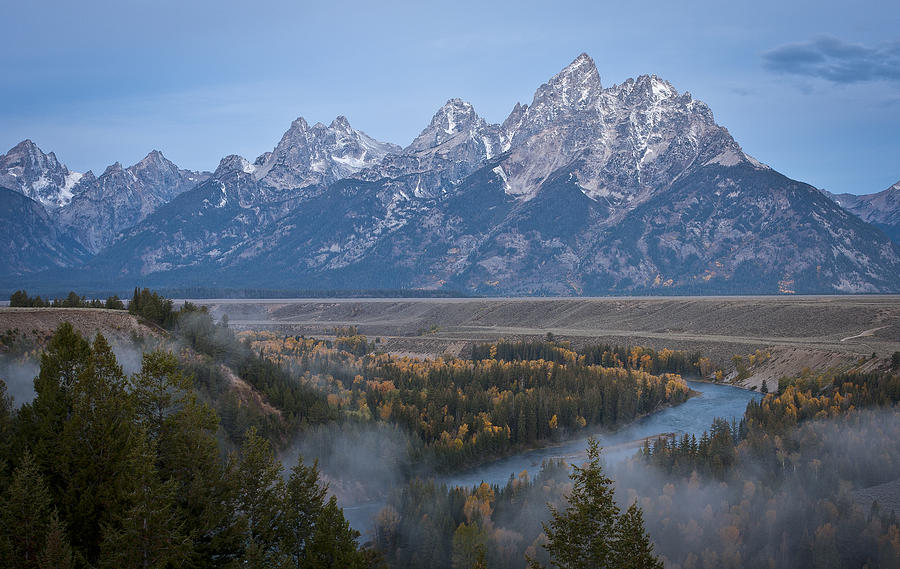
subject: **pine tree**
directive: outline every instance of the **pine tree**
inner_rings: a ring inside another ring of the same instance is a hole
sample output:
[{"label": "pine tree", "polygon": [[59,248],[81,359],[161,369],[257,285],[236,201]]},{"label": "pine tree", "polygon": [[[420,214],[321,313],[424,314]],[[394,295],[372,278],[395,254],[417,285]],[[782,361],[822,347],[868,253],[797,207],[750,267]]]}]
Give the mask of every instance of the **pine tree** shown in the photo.
[{"label": "pine tree", "polygon": [[171,353],[160,351],[143,353],[141,371],[131,378],[131,390],[135,403],[137,418],[145,429],[151,441],[157,441],[161,437],[169,419],[180,410],[190,398],[192,382],[179,371],[177,358]]},{"label": "pine tree", "polygon": [[38,559],[38,565],[39,569],[73,569],[74,565],[74,560],[73,553],[66,534],[64,523],[60,521],[57,512],[54,510],[51,514],[44,547]]},{"label": "pine tree", "polygon": [[645,532],[642,512],[635,502],[619,518],[616,530],[616,535],[613,547],[617,561],[616,566],[622,569],[663,569],[663,563],[653,555],[653,546],[650,542],[649,537]]},{"label": "pine tree", "polygon": [[123,493],[128,491],[127,483],[131,474],[132,454],[141,437],[136,431],[133,401],[126,389],[127,385],[123,371],[105,338],[98,333],[92,345],[87,365],[70,389],[71,415],[64,425],[60,439],[59,454],[56,458],[64,481],[60,505],[63,516],[71,526],[74,546],[85,554],[89,562],[93,562],[99,553],[101,537],[101,524],[109,523],[123,508]]},{"label": "pine tree", "polygon": [[129,313],[134,315],[138,315],[141,313],[141,309],[140,300],[141,300],[139,288],[135,287],[133,292],[133,296],[129,304],[128,309]]},{"label": "pine tree", "polygon": [[310,466],[304,465],[302,456],[298,456],[297,464],[293,467],[288,481],[285,486],[284,505],[284,517],[280,526],[281,536],[279,549],[286,558],[288,565],[296,569],[301,569],[307,554],[307,549],[312,541],[316,531],[316,525],[325,506],[327,488],[319,483],[319,472],[317,462]]},{"label": "pine tree", "polygon": [[[230,464],[228,470],[222,462],[216,435],[218,424],[215,412],[192,391],[185,391],[191,382],[171,369],[161,376],[168,386],[165,392],[171,399],[168,406],[156,407],[156,420],[152,420],[153,398],[144,398],[135,392],[141,422],[146,425],[157,425],[156,450],[156,463],[161,480],[175,484],[175,502],[190,533],[196,555],[195,567],[221,567],[240,555],[246,527],[237,507],[237,483]],[[144,377],[151,370],[146,366],[141,370]],[[160,360],[151,356],[151,362]],[[173,363],[164,358],[168,365]]]},{"label": "pine tree", "polygon": [[45,475],[52,494],[56,498],[65,482],[59,470],[60,440],[65,422],[70,418],[72,412],[71,389],[87,366],[90,356],[90,343],[79,334],[70,323],[64,322],[56,329],[40,359],[40,371],[34,381],[35,397],[31,403],[23,405],[18,414],[18,421],[23,445],[30,448],[39,467]]},{"label": "pine tree", "polygon": [[[563,512],[551,506],[551,519],[549,524],[542,524],[548,541],[544,546],[550,556],[551,564],[561,569],[588,569],[615,568],[630,569],[640,567],[655,569],[662,566],[653,558],[648,539],[644,533],[642,515],[635,505],[620,517],[618,508],[615,503],[611,479],[604,474],[601,465],[599,444],[591,437],[588,445],[586,462],[581,466],[574,466],[570,478],[573,483],[573,488],[567,499],[569,504]],[[539,568],[540,564],[530,558],[529,563],[533,569]]]},{"label": "pine tree", "polygon": [[35,387],[47,385],[52,386],[57,386],[62,389],[69,389],[75,382],[88,363],[90,351],[90,343],[76,331],[71,323],[63,322],[58,327],[41,356],[41,366],[39,376]]},{"label": "pine tree", "polygon": [[130,462],[128,485],[132,486],[121,499],[130,506],[105,526],[101,550],[100,566],[112,569],[121,567],[150,568],[162,568],[182,565],[192,554],[191,542],[174,500],[176,485],[173,480],[166,483],[159,480],[154,464],[155,453],[145,439],[141,445],[134,449]]},{"label": "pine tree", "polygon": [[255,428],[250,428],[246,434],[235,473],[238,486],[238,505],[247,523],[247,551],[269,558],[277,553],[279,533],[277,526],[282,516],[282,497],[284,493],[284,484],[280,472],[281,468],[268,441],[259,435]]},{"label": "pine tree", "polygon": [[549,542],[544,546],[549,553],[553,564],[562,569],[591,569],[611,566],[614,558],[613,544],[616,522],[619,511],[613,499],[612,480],[604,474],[600,462],[600,446],[592,437],[587,450],[588,461],[583,465],[574,467],[570,478],[574,485],[568,500],[568,505],[562,513],[556,507],[550,506],[552,520],[542,526]]},{"label": "pine tree", "polygon": [[352,529],[344,517],[343,512],[336,502],[336,498],[332,496],[322,509],[316,522],[316,528],[312,540],[306,548],[306,557],[302,566],[305,569],[361,569],[367,557],[358,550],[356,541],[360,534]]},{"label": "pine tree", "polygon": [[469,569],[477,565],[480,559],[483,563],[486,552],[487,542],[487,536],[484,531],[477,522],[467,523],[464,522],[459,525],[454,533],[452,541],[452,567],[455,569]]},{"label": "pine tree", "polygon": [[5,539],[2,548],[4,555],[4,565],[24,568],[37,567],[39,553],[44,543],[50,518],[51,497],[43,478],[31,453],[26,450],[19,466],[13,474],[13,479],[2,500],[0,514],[0,533]]}]

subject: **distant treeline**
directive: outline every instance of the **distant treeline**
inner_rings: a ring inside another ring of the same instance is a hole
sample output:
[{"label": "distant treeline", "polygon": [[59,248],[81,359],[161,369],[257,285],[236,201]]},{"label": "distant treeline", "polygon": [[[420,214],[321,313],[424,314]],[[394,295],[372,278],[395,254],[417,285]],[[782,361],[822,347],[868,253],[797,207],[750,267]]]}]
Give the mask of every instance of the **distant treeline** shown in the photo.
[{"label": "distant treeline", "polygon": [[243,288],[190,287],[160,289],[161,293],[173,298],[193,298],[197,299],[210,298],[249,299],[280,298],[456,298],[470,296],[465,293],[454,290],[387,289],[277,289]]},{"label": "distant treeline", "polygon": [[776,474],[782,472],[785,462],[784,458],[799,448],[785,448],[785,440],[801,424],[808,421],[843,417],[858,409],[871,408],[885,408],[895,410],[900,400],[900,374],[882,372],[812,375],[791,378],[785,377],[779,381],[778,392],[769,394],[760,401],[750,401],[741,423],[728,423],[718,418],[699,441],[683,435],[678,441],[661,439],[654,445],[646,445],[643,454],[657,466],[671,472],[687,474],[695,470],[722,479],[727,478],[741,451],[751,452],[758,457],[765,455],[769,473]]},{"label": "distant treeline", "polygon": [[498,342],[475,345],[472,350],[472,359],[476,361],[490,359],[509,362],[542,360],[562,364],[567,363],[582,365],[597,365],[605,367],[620,367],[630,370],[638,370],[653,374],[674,373],[685,376],[709,376],[714,371],[712,361],[697,352],[691,353],[666,349],[660,351],[638,346],[622,346],[607,344],[590,345],[579,349],[572,348],[569,342],[557,341],[553,335],[548,333],[545,340],[512,342],[502,340]]},{"label": "distant treeline", "polygon": [[[237,299],[246,299],[289,298],[296,299],[309,298],[313,299],[324,298],[474,298],[477,297],[457,290],[382,289],[278,289],[244,288],[188,287],[156,289],[157,294],[170,298],[210,299],[214,298]],[[122,292],[101,291],[92,293],[88,296],[99,297],[116,296]],[[51,297],[57,294],[52,292],[46,297]],[[25,291],[16,291],[12,296]]]},{"label": "distant treeline", "polygon": [[103,308],[121,310],[125,309],[124,303],[115,295],[110,296],[104,301],[97,299],[89,299],[74,292],[70,292],[64,299],[56,298],[52,300],[48,299],[44,300],[40,296],[30,297],[25,290],[19,290],[10,295],[10,307],[38,307],[67,308]]}]

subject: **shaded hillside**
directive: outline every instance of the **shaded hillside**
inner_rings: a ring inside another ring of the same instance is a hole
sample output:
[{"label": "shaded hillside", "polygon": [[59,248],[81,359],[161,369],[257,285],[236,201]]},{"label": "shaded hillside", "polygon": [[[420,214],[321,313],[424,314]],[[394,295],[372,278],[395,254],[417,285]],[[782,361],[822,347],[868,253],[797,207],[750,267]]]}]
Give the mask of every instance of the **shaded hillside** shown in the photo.
[{"label": "shaded hillside", "polygon": [[0,278],[39,272],[44,270],[80,264],[89,257],[89,252],[72,239],[61,233],[52,222],[49,216],[40,204],[16,191],[0,187]]}]

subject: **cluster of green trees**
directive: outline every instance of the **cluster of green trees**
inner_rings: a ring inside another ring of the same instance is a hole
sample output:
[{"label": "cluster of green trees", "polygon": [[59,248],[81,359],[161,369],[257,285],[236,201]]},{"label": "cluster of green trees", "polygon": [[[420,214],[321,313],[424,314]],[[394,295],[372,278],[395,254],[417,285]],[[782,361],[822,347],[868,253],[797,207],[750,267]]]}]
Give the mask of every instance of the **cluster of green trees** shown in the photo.
[{"label": "cluster of green trees", "polygon": [[653,443],[646,441],[641,453],[655,466],[676,475],[688,475],[695,472],[722,480],[728,475],[736,460],[737,454],[736,448],[739,442],[746,434],[746,421],[742,420],[738,423],[718,418],[713,421],[709,430],[703,433],[699,439],[693,434],[684,434],[680,437],[660,438]]},{"label": "cluster of green trees", "polygon": [[[325,423],[334,419],[337,414],[329,406],[325,396],[314,387],[299,380],[275,361],[262,357],[235,336],[225,322],[216,323],[206,309],[188,302],[176,311],[171,300],[147,289],[136,289],[128,307],[130,313],[167,330],[175,344],[186,346],[192,351],[190,357],[180,358],[179,364],[183,372],[194,377],[198,391],[217,412],[227,440],[237,443],[248,428],[255,427],[261,435],[280,446],[308,425]],[[15,329],[0,332],[0,355],[22,358],[32,356],[47,344],[49,335],[33,330],[31,334]],[[340,340],[337,347],[356,353],[364,353],[370,349],[364,337],[349,336]],[[87,302],[71,292],[69,299],[62,304],[55,301],[47,306],[75,307],[96,305],[96,301]],[[234,388],[236,380],[250,386],[243,392]],[[28,296],[24,293],[14,298],[26,305],[33,301],[22,300]],[[106,305],[115,307],[119,299],[112,297]],[[263,395],[254,400],[250,387]]]},{"label": "cluster of green trees", "polygon": [[329,407],[348,419],[362,421],[380,420],[396,424],[417,435],[439,468],[451,469],[494,458],[518,449],[553,441],[591,425],[617,426],[666,405],[684,402],[689,396],[688,386],[678,375],[654,375],[642,370],[586,364],[583,357],[558,361],[547,360],[451,359],[421,360],[371,353],[360,356],[367,340],[351,330],[353,336],[338,336],[334,343],[296,337],[280,337],[268,332],[246,333],[242,336],[261,355],[284,366],[328,394]]},{"label": "cluster of green trees", "polygon": [[128,307],[129,313],[140,317],[154,324],[167,328],[172,326],[176,317],[176,312],[173,307],[172,299],[168,299],[146,288],[140,289],[136,287]]},{"label": "cluster of green trees", "polygon": [[55,332],[41,358],[40,374],[35,378],[36,399],[17,410],[0,381],[0,564],[4,567],[285,567],[308,568],[371,566],[377,559],[356,545],[357,533],[350,529],[334,499],[327,499],[315,465],[306,466],[300,458],[286,478],[269,442],[252,429],[246,431],[239,451],[225,456],[217,440],[218,420],[213,409],[202,401],[173,354],[161,351],[145,353],[140,372],[126,376],[102,334],[87,342],[66,322]]},{"label": "cluster of green trees", "polygon": [[78,308],[102,308],[120,310],[124,310],[125,306],[121,299],[115,295],[108,297],[105,302],[98,299],[87,299],[72,291],[63,299],[44,300],[40,296],[30,297],[26,290],[18,290],[10,296],[10,307],[29,307]]}]

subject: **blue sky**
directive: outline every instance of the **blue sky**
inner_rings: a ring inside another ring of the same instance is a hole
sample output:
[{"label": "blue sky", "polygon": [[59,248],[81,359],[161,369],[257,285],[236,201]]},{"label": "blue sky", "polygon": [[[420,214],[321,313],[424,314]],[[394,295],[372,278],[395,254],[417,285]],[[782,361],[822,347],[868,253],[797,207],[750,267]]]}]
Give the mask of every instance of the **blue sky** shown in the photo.
[{"label": "blue sky", "polygon": [[4,7],[5,29],[0,41],[0,153],[27,137],[75,170],[100,172],[114,160],[131,165],[155,147],[182,167],[213,170],[222,156],[236,152],[251,159],[274,146],[296,116],[327,123],[340,113],[373,137],[405,145],[427,124],[435,110],[452,96],[469,100],[488,121],[501,122],[517,101],[530,102],[535,89],[582,52],[592,55],[605,86],[645,73],[655,73],[708,105],[746,151],[791,177],[837,192],[868,193],[882,190],[900,178],[900,3],[886,0],[836,1],[679,2],[648,0],[638,3],[558,0],[554,2],[359,2],[82,0],[8,3]]}]

